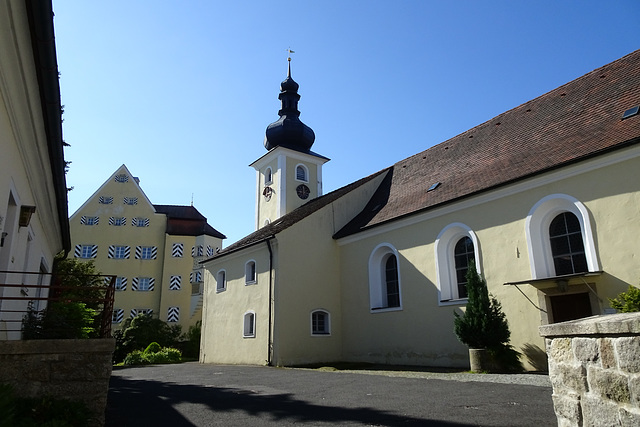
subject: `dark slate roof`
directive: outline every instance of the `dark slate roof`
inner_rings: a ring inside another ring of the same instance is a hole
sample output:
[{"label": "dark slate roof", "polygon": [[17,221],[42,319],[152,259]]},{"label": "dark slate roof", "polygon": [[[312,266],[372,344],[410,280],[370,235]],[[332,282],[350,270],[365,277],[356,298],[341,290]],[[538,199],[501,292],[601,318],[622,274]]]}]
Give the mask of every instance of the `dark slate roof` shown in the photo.
[{"label": "dark slate roof", "polygon": [[[640,49],[624,57],[498,116],[447,141],[397,163],[390,168],[390,172],[362,213],[355,218],[333,237],[339,238],[415,213],[435,207],[617,149],[640,142],[640,115],[621,120],[624,111],[640,104]],[[441,183],[434,191],[427,191],[434,183]]]},{"label": "dark slate roof", "polygon": [[153,205],[157,213],[165,214],[167,217],[167,234],[174,235],[181,235],[192,236],[207,235],[225,240],[226,236],[216,230],[207,223],[207,219],[193,206],[170,205]]},{"label": "dark slate roof", "polygon": [[327,194],[311,200],[298,208],[267,225],[261,228],[220,251],[210,259],[212,259],[229,254],[265,241],[269,239],[329,204],[373,179],[387,170],[383,170]]}]

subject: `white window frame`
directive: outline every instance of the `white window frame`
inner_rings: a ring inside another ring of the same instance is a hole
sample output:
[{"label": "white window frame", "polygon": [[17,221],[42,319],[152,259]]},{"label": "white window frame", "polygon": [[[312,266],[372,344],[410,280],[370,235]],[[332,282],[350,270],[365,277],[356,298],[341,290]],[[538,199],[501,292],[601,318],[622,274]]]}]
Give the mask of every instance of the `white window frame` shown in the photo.
[{"label": "white window frame", "polygon": [[83,259],[91,259],[92,257],[93,247],[96,245],[81,245],[81,249],[80,258]]},{"label": "white window frame", "polygon": [[[307,166],[304,164],[300,163],[296,165],[294,169],[295,173],[295,180],[299,182],[309,183],[309,170]],[[304,179],[300,179],[298,176],[298,169],[301,168],[304,172]]]},{"label": "white window frame", "polygon": [[126,225],[126,218],[124,217],[114,217],[113,224],[113,226],[122,226]]},{"label": "white window frame", "polygon": [[223,268],[216,273],[216,292],[221,292],[225,291],[227,286],[226,276],[226,272]]},{"label": "white window frame", "polygon": [[[321,337],[331,336],[331,321],[330,312],[324,309],[319,308],[311,311],[310,316],[310,331],[312,336],[316,336]],[[325,326],[325,330],[323,331],[318,330],[314,329],[314,314],[322,314],[325,316],[324,320]]]},{"label": "white window frame", "polygon": [[149,277],[138,277],[138,280],[137,291],[147,292],[150,291],[151,283],[151,278]]},{"label": "white window frame", "polygon": [[125,245],[119,245],[121,246],[115,245],[114,244],[113,259],[128,259],[126,258],[127,246]]},{"label": "white window frame", "polygon": [[528,215],[525,223],[531,273],[533,279],[555,277],[555,270],[549,236],[549,227],[553,219],[562,212],[570,212],[575,215],[580,223],[588,269],[589,272],[595,272],[600,270],[589,212],[585,205],[575,198],[566,194],[551,194],[541,199],[533,206]]},{"label": "white window frame", "polygon": [[[398,252],[394,246],[388,243],[381,243],[374,248],[370,255],[368,264],[369,276],[370,313],[378,313],[392,311],[400,311],[403,309],[400,261],[400,257]],[[395,307],[389,307],[387,300],[386,273],[386,261],[390,255],[396,256],[398,280],[399,306]]]},{"label": "white window frame", "polygon": [[141,246],[140,249],[140,259],[145,260],[149,260],[153,259],[153,251],[154,247],[152,246]]},{"label": "white window frame", "polygon": [[[117,276],[115,282],[115,290],[118,291],[125,291],[127,282],[126,277],[122,276]],[[123,283],[124,281],[124,285]]]},{"label": "white window frame", "polygon": [[[257,283],[257,266],[256,261],[252,259],[253,260],[248,260],[245,264],[244,273],[245,271],[245,285],[252,285]],[[251,277],[251,266],[253,266],[253,277]]]},{"label": "white window frame", "polygon": [[468,299],[458,297],[457,279],[454,254],[455,246],[460,239],[464,237],[469,237],[473,243],[475,266],[479,274],[482,274],[480,259],[480,248],[478,238],[471,228],[464,224],[456,222],[448,225],[440,232],[435,241],[436,273],[439,305],[465,305]]},{"label": "white window frame", "polygon": [[243,318],[243,338],[256,338],[256,316],[255,311],[251,310],[244,313]]}]

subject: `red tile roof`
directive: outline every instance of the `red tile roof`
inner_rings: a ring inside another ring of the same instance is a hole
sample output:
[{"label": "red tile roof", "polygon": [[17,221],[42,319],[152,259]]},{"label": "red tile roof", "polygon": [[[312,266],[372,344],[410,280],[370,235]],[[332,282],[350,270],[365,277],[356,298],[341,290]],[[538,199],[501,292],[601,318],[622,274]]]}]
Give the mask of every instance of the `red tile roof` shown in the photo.
[{"label": "red tile roof", "polygon": [[[640,143],[640,114],[622,121],[623,111],[640,104],[640,49],[624,57],[498,116],[451,139],[393,165],[387,177],[363,212],[335,235],[336,239],[398,218],[428,209],[523,179],[631,144]],[[440,183],[437,189],[427,192],[430,185]]]}]

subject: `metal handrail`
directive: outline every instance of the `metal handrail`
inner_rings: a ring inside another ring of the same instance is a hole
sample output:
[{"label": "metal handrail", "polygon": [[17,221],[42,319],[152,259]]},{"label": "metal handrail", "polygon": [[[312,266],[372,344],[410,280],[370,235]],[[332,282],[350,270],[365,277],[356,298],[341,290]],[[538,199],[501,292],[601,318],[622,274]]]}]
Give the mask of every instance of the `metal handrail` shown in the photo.
[{"label": "metal handrail", "polygon": [[[106,279],[104,285],[86,287],[80,286],[64,286],[60,284],[63,274],[59,274],[40,272],[16,271],[0,271],[0,275],[13,275],[21,277],[13,281],[18,281],[22,283],[0,283],[0,289],[7,289],[18,288],[27,290],[36,289],[45,289],[49,291],[47,296],[30,296],[26,294],[15,296],[5,296],[3,291],[0,297],[0,302],[5,301],[27,301],[25,309],[17,310],[0,306],[0,316],[4,313],[30,313],[34,301],[59,302],[77,302],[92,303],[102,307],[99,311],[99,337],[104,338],[111,336],[112,315],[115,293],[115,286],[116,276],[95,274],[81,275],[85,277],[101,277]],[[47,285],[23,283],[25,276],[35,276],[39,279],[46,276],[51,277],[51,283]],[[2,321],[6,324],[22,323],[23,319],[11,319],[3,318]],[[3,329],[7,332],[21,332],[21,324],[19,329]],[[63,291],[74,291],[75,295],[64,295]],[[91,294],[83,297],[82,292]]]}]

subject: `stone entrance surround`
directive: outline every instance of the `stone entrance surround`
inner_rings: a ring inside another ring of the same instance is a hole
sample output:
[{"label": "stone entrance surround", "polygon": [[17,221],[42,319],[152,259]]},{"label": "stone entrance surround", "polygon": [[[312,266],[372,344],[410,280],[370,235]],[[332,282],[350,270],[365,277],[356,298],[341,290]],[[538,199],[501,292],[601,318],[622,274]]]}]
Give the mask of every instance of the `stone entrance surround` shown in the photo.
[{"label": "stone entrance surround", "polygon": [[597,316],[566,322],[541,326],[540,333],[546,340],[546,346],[549,363],[549,374],[553,389],[553,402],[559,426],[640,426],[640,313],[624,313],[612,315]]}]

